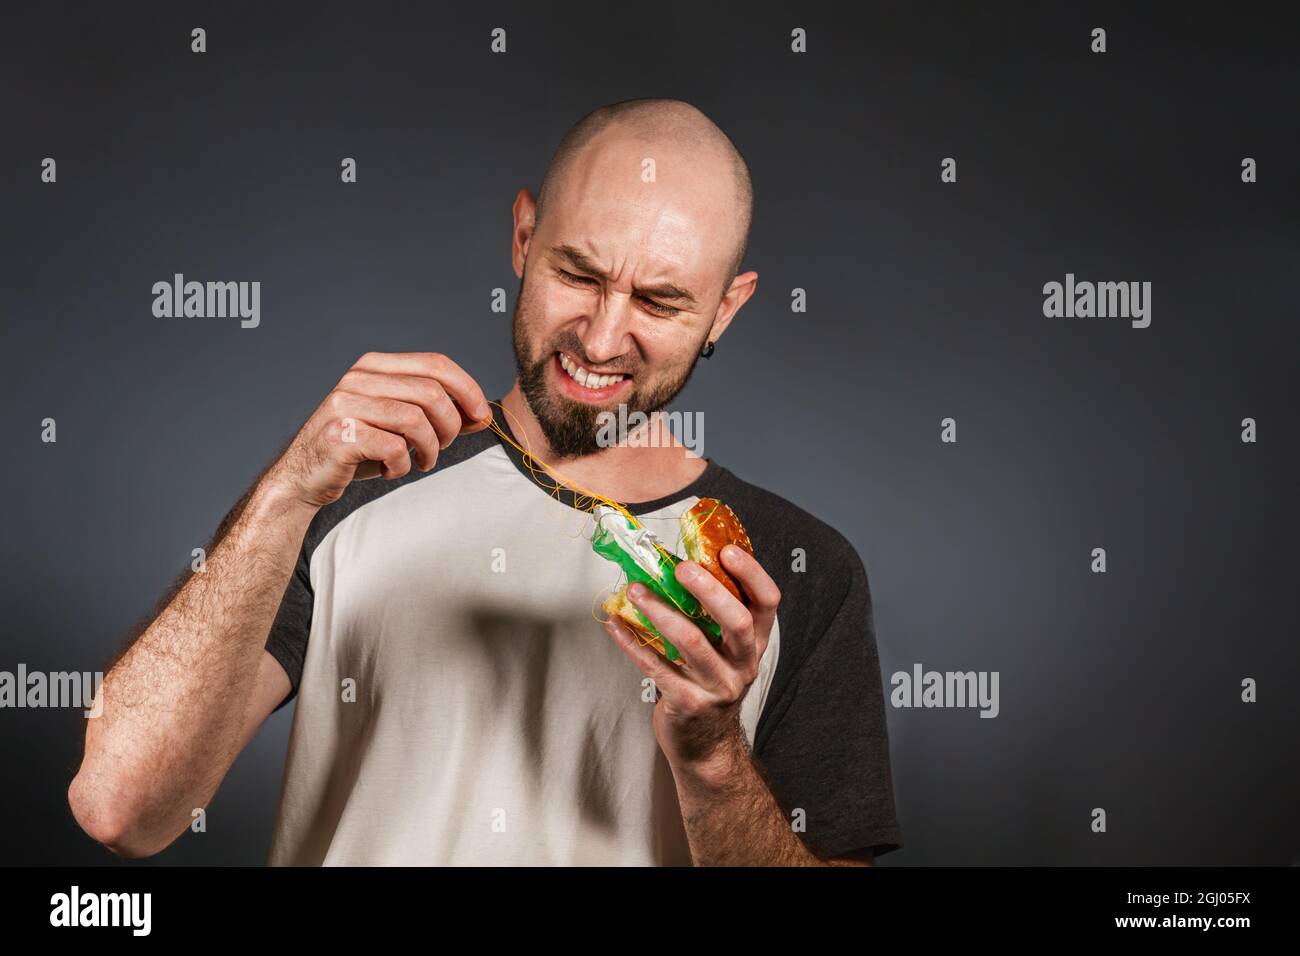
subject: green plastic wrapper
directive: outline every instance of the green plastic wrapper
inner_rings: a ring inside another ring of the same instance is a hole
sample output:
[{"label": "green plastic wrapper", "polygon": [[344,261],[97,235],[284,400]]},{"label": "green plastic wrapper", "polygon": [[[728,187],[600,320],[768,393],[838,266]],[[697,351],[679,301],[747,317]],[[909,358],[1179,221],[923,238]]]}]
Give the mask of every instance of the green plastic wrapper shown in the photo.
[{"label": "green plastic wrapper", "polygon": [[[694,596],[675,579],[674,568],[681,559],[661,547],[655,535],[649,529],[615,509],[602,505],[595,509],[595,529],[592,539],[592,548],[596,553],[618,565],[626,573],[628,584],[642,583],[669,604],[676,607],[696,624],[715,647],[721,640],[720,626],[708,616]],[[637,616],[646,629],[663,641],[667,658],[671,661],[680,658],[680,651],[637,610]]]}]

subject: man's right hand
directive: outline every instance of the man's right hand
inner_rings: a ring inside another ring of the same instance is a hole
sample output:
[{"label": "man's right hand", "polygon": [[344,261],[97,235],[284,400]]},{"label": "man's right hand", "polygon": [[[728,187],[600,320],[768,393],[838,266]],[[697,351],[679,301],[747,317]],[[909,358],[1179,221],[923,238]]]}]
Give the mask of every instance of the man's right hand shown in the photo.
[{"label": "man's right hand", "polygon": [[315,509],[338,500],[350,482],[380,476],[392,480],[410,472],[412,450],[422,471],[432,470],[440,450],[447,447],[458,435],[478,432],[489,426],[491,410],[479,385],[452,360],[438,353],[390,353],[370,352],[360,358],[321,403],[265,477],[279,492]]},{"label": "man's right hand", "polygon": [[340,498],[350,481],[378,476],[394,479],[410,472],[412,450],[421,469],[433,469],[438,453],[462,433],[481,431],[492,417],[480,386],[449,358],[433,353],[368,353],[349,370],[303,426],[290,445],[222,523],[202,574],[188,574],[157,616],[106,673],[97,701],[103,706],[102,716],[87,722],[85,755],[67,794],[74,817],[91,837],[125,857],[149,856],[167,846],[191,825],[193,808],[206,807],[236,756],[292,686],[286,670],[266,649],[267,636],[284,597],[314,511]]}]

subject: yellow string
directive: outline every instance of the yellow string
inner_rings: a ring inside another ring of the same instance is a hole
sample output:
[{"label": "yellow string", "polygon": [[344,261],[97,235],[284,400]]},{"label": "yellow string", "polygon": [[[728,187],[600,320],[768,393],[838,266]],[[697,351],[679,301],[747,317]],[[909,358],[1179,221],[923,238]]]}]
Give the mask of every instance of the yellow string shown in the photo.
[{"label": "yellow string", "polygon": [[[640,524],[622,503],[585,489],[533,454],[530,447],[521,446],[494,418],[488,422],[488,427],[523,456],[524,464],[532,476],[558,500],[561,490],[568,490],[574,497],[574,506],[582,511],[593,512],[597,504],[603,504],[616,510],[626,517],[636,526]],[[526,437],[525,430],[517,427],[517,420],[500,402],[488,402],[501,410],[511,422],[513,430]],[[542,473],[552,480],[550,485],[540,479]]]},{"label": "yellow string", "polygon": [[[563,503],[560,496],[562,491],[568,491],[573,497],[573,506],[582,512],[593,513],[598,505],[604,505],[615,510],[626,518],[634,528],[644,527],[643,523],[622,503],[587,489],[563,475],[556,469],[533,454],[530,447],[521,446],[494,418],[487,425],[493,432],[522,455],[524,465],[532,477],[559,502]],[[525,429],[517,428],[517,419],[499,402],[489,401],[489,405],[500,408],[506,417],[512,431],[517,431],[527,441]],[[706,616],[702,608],[696,613],[687,612],[672,596],[668,595],[673,604],[684,614],[693,619],[701,619]],[[657,539],[654,546],[665,557],[671,559],[676,558]],[[604,623],[595,613],[595,599],[593,599],[592,617],[600,623]],[[550,484],[542,480],[543,473],[550,480]],[[638,639],[643,646],[649,642],[640,639],[638,634]]]}]

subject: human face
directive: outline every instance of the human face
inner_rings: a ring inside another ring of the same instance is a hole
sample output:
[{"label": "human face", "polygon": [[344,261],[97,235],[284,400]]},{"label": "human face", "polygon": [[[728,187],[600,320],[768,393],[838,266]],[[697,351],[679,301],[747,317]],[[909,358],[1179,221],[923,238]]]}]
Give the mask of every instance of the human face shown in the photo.
[{"label": "human face", "polygon": [[626,404],[629,413],[661,410],[685,386],[714,324],[735,240],[725,192],[715,172],[673,163],[671,180],[646,183],[636,174],[645,143],[615,142],[595,144],[574,166],[561,191],[548,200],[544,222],[529,239],[513,324],[513,338],[521,390],[554,453],[564,458],[597,452],[598,415]]}]

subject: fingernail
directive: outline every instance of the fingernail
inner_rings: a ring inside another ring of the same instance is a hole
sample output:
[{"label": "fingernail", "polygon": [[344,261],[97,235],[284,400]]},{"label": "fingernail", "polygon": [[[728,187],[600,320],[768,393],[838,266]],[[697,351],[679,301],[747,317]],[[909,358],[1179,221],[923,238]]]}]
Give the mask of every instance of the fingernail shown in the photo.
[{"label": "fingernail", "polygon": [[639,583],[633,583],[628,589],[629,596],[635,598],[642,598],[646,596],[647,592],[647,588],[643,585]]},{"label": "fingernail", "polygon": [[485,402],[480,404],[476,412],[476,416],[478,420],[485,420],[490,417],[491,411],[488,405]]},{"label": "fingernail", "polygon": [[678,565],[675,571],[675,575],[678,580],[689,583],[697,578],[699,573],[698,569],[692,564],[683,563]]}]

